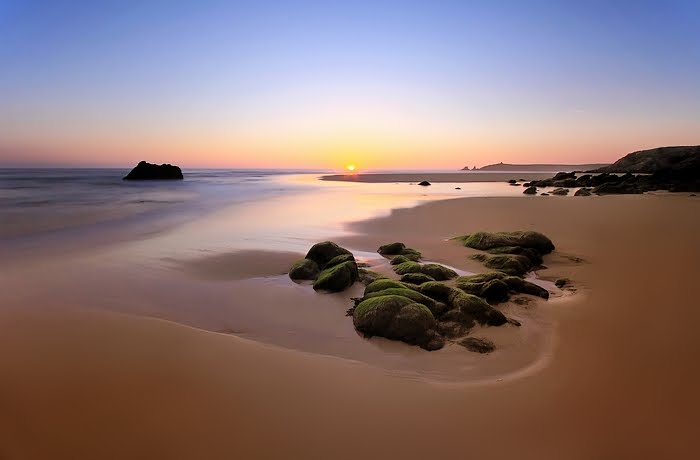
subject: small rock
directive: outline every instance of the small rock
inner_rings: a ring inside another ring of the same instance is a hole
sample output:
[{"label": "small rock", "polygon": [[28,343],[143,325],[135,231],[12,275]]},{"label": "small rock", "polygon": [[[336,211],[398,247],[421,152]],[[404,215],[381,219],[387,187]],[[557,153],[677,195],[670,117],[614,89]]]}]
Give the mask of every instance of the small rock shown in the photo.
[{"label": "small rock", "polygon": [[542,193],[539,195],[544,196],[548,196],[551,194],[547,193]]},{"label": "small rock", "polygon": [[495,345],[490,341],[486,339],[474,337],[468,337],[457,342],[459,344],[466,348],[470,351],[480,353],[489,353],[495,351]]},{"label": "small rock", "polygon": [[532,195],[538,194],[537,193],[537,188],[534,186],[530,186],[523,191],[523,194]]},{"label": "small rock", "polygon": [[554,284],[555,284],[555,286],[559,288],[563,288],[565,286],[569,283],[569,280],[565,278],[561,278],[563,279],[557,279]]},{"label": "small rock", "polygon": [[557,188],[550,193],[553,195],[559,195],[561,196],[568,195],[569,191],[569,189],[565,188]]},{"label": "small rock", "polygon": [[574,193],[574,196],[591,196],[592,194],[589,189],[585,188],[581,188]]},{"label": "small rock", "polygon": [[431,184],[431,183],[427,181],[423,181],[417,184],[420,186],[430,186]]},{"label": "small rock", "polygon": [[454,189],[458,190],[461,190],[461,187],[457,187]]}]

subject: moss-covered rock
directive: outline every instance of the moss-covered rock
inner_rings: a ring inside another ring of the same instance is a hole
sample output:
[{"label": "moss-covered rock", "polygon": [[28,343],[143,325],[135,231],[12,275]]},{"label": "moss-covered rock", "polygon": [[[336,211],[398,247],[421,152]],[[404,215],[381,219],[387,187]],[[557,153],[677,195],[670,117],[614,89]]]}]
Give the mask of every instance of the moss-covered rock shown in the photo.
[{"label": "moss-covered rock", "polygon": [[515,276],[509,276],[502,279],[503,282],[507,284],[510,290],[519,293],[531,295],[547,299],[549,298],[549,291],[546,289],[538,285]]},{"label": "moss-covered rock", "polygon": [[416,262],[408,261],[410,262],[405,262],[398,265],[394,266],[394,271],[400,275],[405,275],[409,273],[420,273],[425,274],[439,281],[451,279],[457,277],[457,273],[448,268],[438,264],[420,264]]},{"label": "moss-covered rock", "polygon": [[536,249],[517,246],[504,246],[502,247],[498,247],[487,250],[490,254],[500,254],[521,255],[525,256],[529,258],[533,265],[539,265],[543,263],[543,259],[541,254]]},{"label": "moss-covered rock", "polygon": [[432,277],[422,273],[408,273],[403,275],[401,279],[402,282],[420,285],[427,282],[434,281],[436,280]]},{"label": "moss-covered rock", "polygon": [[414,261],[419,261],[422,257],[422,253],[414,249],[410,248],[406,248],[402,251],[401,255],[409,260]]},{"label": "moss-covered rock", "polygon": [[495,279],[484,283],[480,291],[479,296],[485,299],[488,303],[493,304],[507,302],[510,297],[510,290],[507,284],[500,280]]},{"label": "moss-covered rock", "polygon": [[447,309],[447,307],[444,303],[438,302],[429,297],[424,295],[417,291],[405,287],[403,288],[390,288],[369,293],[364,296],[363,300],[375,297],[389,295],[399,295],[408,298],[417,303],[419,303],[427,307],[435,317],[438,317],[444,313]]},{"label": "moss-covered rock", "polygon": [[428,275],[432,277],[437,281],[442,281],[452,279],[457,277],[458,275],[455,271],[451,269],[438,264],[424,264],[421,268],[421,273]]},{"label": "moss-covered rock", "polygon": [[456,238],[466,246],[475,249],[482,250],[486,250],[498,247],[511,246],[517,246],[535,249],[542,254],[547,254],[555,249],[554,245],[550,239],[541,233],[532,231],[514,231],[512,232],[478,232],[460,237]]},{"label": "moss-covered rock", "polygon": [[388,278],[384,279],[379,279],[373,282],[366,286],[364,293],[366,295],[375,292],[381,291],[392,288],[396,288],[403,289],[408,287],[404,283],[391,279]]},{"label": "moss-covered rock", "polygon": [[502,272],[494,271],[495,272],[490,272],[472,275],[458,277],[456,281],[458,287],[462,289],[462,284],[473,283],[484,283],[490,281],[494,279],[502,279],[510,275]]},{"label": "moss-covered rock", "polygon": [[[407,261],[419,261],[422,256],[420,252],[414,249],[406,247],[404,243],[398,242],[383,245],[376,251],[380,254],[386,256],[402,256],[401,262],[394,263],[392,260],[392,264],[398,264]],[[407,260],[403,260],[404,257]]]},{"label": "moss-covered rock", "polygon": [[493,326],[499,326],[507,323],[507,318],[499,311],[490,306],[485,300],[477,296],[465,293],[458,289],[453,289],[448,299],[448,304],[463,313],[472,317],[481,324]]},{"label": "moss-covered rock", "polygon": [[400,275],[404,275],[408,273],[421,273],[421,264],[413,261],[408,261],[394,266],[393,270]]},{"label": "moss-covered rock", "polygon": [[377,252],[382,255],[400,255],[406,247],[404,243],[399,242],[396,242],[383,245],[378,248]]},{"label": "moss-covered rock", "polygon": [[479,353],[489,353],[495,350],[495,346],[492,342],[488,340],[483,338],[472,337],[468,337],[456,342],[471,351]]},{"label": "moss-covered rock", "polygon": [[363,268],[358,268],[359,277],[359,281],[366,286],[379,279],[388,279],[387,275],[373,271]]},{"label": "moss-covered rock", "polygon": [[442,302],[447,302],[450,294],[453,288],[443,283],[434,281],[421,284],[418,289],[423,294],[435,300]]},{"label": "moss-covered rock", "polygon": [[340,264],[344,262],[351,261],[356,262],[354,256],[351,254],[342,254],[333,258],[329,261],[328,261],[324,267],[324,269],[326,269]]},{"label": "moss-covered rock", "polygon": [[410,262],[412,261],[408,258],[402,255],[399,255],[394,257],[390,260],[390,264],[393,265],[398,265],[406,262]]},{"label": "moss-covered rock", "polygon": [[491,269],[501,271],[510,275],[522,276],[535,266],[528,257],[520,255],[502,254],[497,255],[483,254],[475,254],[470,257],[481,262],[487,267]]},{"label": "moss-covered rock", "polygon": [[346,289],[359,279],[359,273],[357,265],[354,261],[346,261],[322,271],[319,275],[313,286],[314,290],[320,290],[334,292],[339,292]]},{"label": "moss-covered rock", "polygon": [[353,322],[357,330],[369,336],[380,336],[395,340],[400,340],[410,344],[414,344],[430,350],[437,349],[444,345],[444,341],[435,331],[436,321],[428,308],[406,297],[394,295],[386,295],[370,298],[362,301],[355,309],[353,313]]},{"label": "moss-covered rock", "polygon": [[351,252],[333,242],[327,241],[313,245],[306,255],[306,259],[310,259],[317,263],[321,267],[325,267],[327,263],[337,256],[347,254],[351,254]]},{"label": "moss-covered rock", "polygon": [[289,272],[289,277],[293,280],[297,281],[302,280],[315,280],[319,275],[320,269],[317,263],[309,259],[301,259],[292,266]]}]

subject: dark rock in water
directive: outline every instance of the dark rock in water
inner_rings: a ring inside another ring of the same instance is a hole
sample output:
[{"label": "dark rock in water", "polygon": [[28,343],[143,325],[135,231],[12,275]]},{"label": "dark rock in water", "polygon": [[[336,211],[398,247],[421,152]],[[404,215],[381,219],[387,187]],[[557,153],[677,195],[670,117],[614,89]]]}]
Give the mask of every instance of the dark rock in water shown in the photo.
[{"label": "dark rock in water", "polygon": [[565,286],[569,283],[569,280],[565,278],[561,278],[563,279],[557,279],[555,282],[555,286],[559,288],[563,288]]},{"label": "dark rock in water", "polygon": [[368,336],[378,336],[413,344],[429,350],[440,349],[444,344],[444,340],[435,332],[436,322],[434,317],[428,308],[406,297],[395,295],[384,295],[362,300],[355,309],[353,313],[353,322],[356,329]]},{"label": "dark rock in water", "polygon": [[313,286],[314,290],[320,290],[334,292],[339,292],[344,290],[351,286],[354,282],[359,280],[359,273],[357,265],[354,261],[347,261],[323,270],[319,275]]},{"label": "dark rock in water", "polygon": [[311,260],[307,259],[302,259],[294,264],[291,268],[289,272],[289,277],[293,280],[316,280],[320,272],[320,269],[317,263]]},{"label": "dark rock in water", "polygon": [[541,193],[541,196],[548,196],[551,194],[547,193]]},{"label": "dark rock in water", "polygon": [[423,181],[417,184],[420,186],[430,186],[431,184],[431,183],[427,181]]},{"label": "dark rock in water", "polygon": [[456,342],[466,348],[470,351],[480,353],[489,353],[495,351],[495,345],[490,341],[486,339],[473,337],[468,337]]},{"label": "dark rock in water", "polygon": [[509,184],[515,184],[517,181],[515,179],[512,179],[507,181]]},{"label": "dark rock in water", "polygon": [[638,187],[634,184],[627,182],[629,183],[605,183],[600,185],[596,187],[592,190],[593,193],[601,195],[608,194],[635,194],[642,193],[642,189]]},{"label": "dark rock in water", "polygon": [[328,241],[314,244],[308,252],[305,258],[315,261],[322,269],[330,261],[334,258],[341,255],[348,254],[352,255],[351,252],[346,249],[341,247],[335,243]]},{"label": "dark rock in water", "polygon": [[559,172],[551,179],[554,181],[558,181],[570,179],[576,179],[576,174],[573,172]]},{"label": "dark rock in water", "polygon": [[437,281],[432,277],[422,273],[408,273],[403,275],[401,279],[402,282],[420,285],[426,282]]},{"label": "dark rock in water", "polygon": [[477,296],[465,293],[458,289],[453,289],[448,299],[448,305],[468,316],[473,318],[482,325],[497,326],[503,325],[507,322],[507,318],[500,311],[493,308],[484,300]]},{"label": "dark rock in water", "polygon": [[553,195],[568,195],[569,191],[569,189],[563,188],[557,188],[550,193]]},{"label": "dark rock in water", "polygon": [[182,180],[183,176],[181,169],[177,166],[166,164],[156,165],[158,164],[152,164],[145,161],[142,161],[134,168],[122,180]]},{"label": "dark rock in water", "polygon": [[[386,256],[394,255],[398,257],[401,255],[402,259],[398,259],[403,261],[403,257],[407,260],[414,261],[418,261],[423,256],[420,252],[414,249],[406,247],[404,243],[396,242],[380,246],[377,251],[380,254]],[[392,264],[397,264],[402,262],[395,262],[394,263],[392,259]]]},{"label": "dark rock in water", "polygon": [[539,232],[529,231],[515,231],[511,232],[478,232],[460,237],[455,238],[466,246],[474,249],[483,250],[493,249],[497,247],[514,246],[518,246],[526,248],[532,248],[543,254],[547,254],[554,250],[555,246],[549,238]]},{"label": "dark rock in water", "polygon": [[498,270],[511,275],[522,276],[533,268],[535,266],[528,257],[522,255],[504,254],[497,255],[479,254],[474,254],[471,258],[482,262],[486,267],[494,270]]},{"label": "dark rock in water", "polygon": [[520,186],[520,184],[518,183],[511,183],[508,185],[515,186]]},{"label": "dark rock in water", "polygon": [[461,187],[457,187],[454,189],[458,190],[461,190]]},{"label": "dark rock in water", "polygon": [[581,188],[574,193],[574,196],[590,196],[592,195],[591,191],[587,188]]},{"label": "dark rock in water", "polygon": [[530,186],[524,190],[523,193],[523,194],[534,195],[537,193],[537,187],[533,186]]},{"label": "dark rock in water", "polygon": [[379,247],[377,252],[382,255],[400,255],[406,247],[404,243],[398,242],[386,244]]}]

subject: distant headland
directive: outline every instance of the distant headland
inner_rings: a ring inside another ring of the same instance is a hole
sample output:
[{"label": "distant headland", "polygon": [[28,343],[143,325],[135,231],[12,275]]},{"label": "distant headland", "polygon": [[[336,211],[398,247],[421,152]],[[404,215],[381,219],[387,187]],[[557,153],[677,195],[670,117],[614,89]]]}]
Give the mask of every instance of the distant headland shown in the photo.
[{"label": "distant headland", "polygon": [[605,167],[609,164],[517,164],[499,163],[489,165],[479,168],[471,168],[467,166],[461,169],[464,171],[503,171],[526,172],[561,172],[586,171]]}]

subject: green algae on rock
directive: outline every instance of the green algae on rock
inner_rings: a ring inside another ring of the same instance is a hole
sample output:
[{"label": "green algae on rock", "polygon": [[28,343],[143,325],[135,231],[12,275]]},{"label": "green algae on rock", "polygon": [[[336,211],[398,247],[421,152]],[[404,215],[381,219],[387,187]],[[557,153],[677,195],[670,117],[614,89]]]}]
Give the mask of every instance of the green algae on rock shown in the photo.
[{"label": "green algae on rock", "polygon": [[484,354],[485,353],[489,353],[495,351],[495,346],[492,342],[488,340],[483,338],[472,337],[468,337],[456,342],[461,345],[470,351]]},{"label": "green algae on rock", "polygon": [[466,246],[474,249],[483,250],[487,250],[498,247],[511,246],[516,246],[535,249],[542,254],[547,254],[553,251],[555,247],[551,240],[541,233],[532,231],[514,231],[510,232],[479,232],[455,238]]},{"label": "green algae on rock", "polygon": [[353,324],[357,330],[368,336],[379,336],[420,346],[428,350],[435,350],[444,347],[444,339],[435,332],[436,321],[434,317],[428,308],[406,297],[395,295],[386,295],[370,298],[362,301],[355,309],[353,313]]},{"label": "green algae on rock", "polygon": [[313,245],[308,252],[305,258],[315,261],[320,267],[325,267],[326,264],[334,258],[341,255],[348,254],[352,255],[351,252],[346,249],[341,247],[335,243],[330,241],[327,241],[319,243]]},{"label": "green algae on rock", "polygon": [[319,275],[313,286],[314,290],[320,290],[334,292],[339,292],[344,290],[351,286],[355,281],[359,280],[359,273],[357,265],[354,261],[347,261],[323,270]]},{"label": "green algae on rock", "polygon": [[392,279],[386,278],[384,279],[378,279],[371,283],[365,288],[364,293],[366,295],[373,292],[382,291],[386,289],[395,288],[403,289],[408,287],[405,284],[399,281]]},{"label": "green algae on rock", "polygon": [[[381,245],[376,252],[384,256],[400,256],[402,257],[401,261],[403,262],[408,260],[417,262],[421,259],[422,255],[420,252],[414,249],[406,247],[405,243],[397,242]],[[403,260],[404,257],[407,260]]]},{"label": "green algae on rock", "polygon": [[506,273],[511,275],[522,276],[534,267],[530,259],[526,256],[507,254],[492,255],[486,254],[473,254],[471,258],[481,262],[488,268]]},{"label": "green algae on rock", "polygon": [[388,279],[387,275],[363,268],[358,268],[359,277],[359,281],[366,286],[379,279]]},{"label": "green algae on rock", "polygon": [[301,259],[292,266],[289,272],[289,276],[291,279],[296,281],[301,280],[315,280],[318,276],[320,272],[320,269],[317,263],[309,259]]},{"label": "green algae on rock", "polygon": [[438,281],[446,280],[454,278],[458,276],[456,272],[453,270],[438,264],[421,264],[416,262],[408,261],[394,266],[394,271],[400,275],[405,275],[411,273],[421,273],[429,276]]},{"label": "green algae on rock", "polygon": [[424,283],[432,281],[436,281],[434,278],[426,274],[420,273],[408,273],[403,275],[401,279],[402,282],[420,285]]},{"label": "green algae on rock", "polygon": [[441,302],[436,301],[429,297],[424,295],[419,292],[405,287],[399,288],[392,287],[378,291],[376,291],[366,294],[363,299],[367,299],[387,295],[397,295],[406,297],[417,303],[419,303],[427,307],[434,316],[439,316],[447,310],[447,306]]}]

